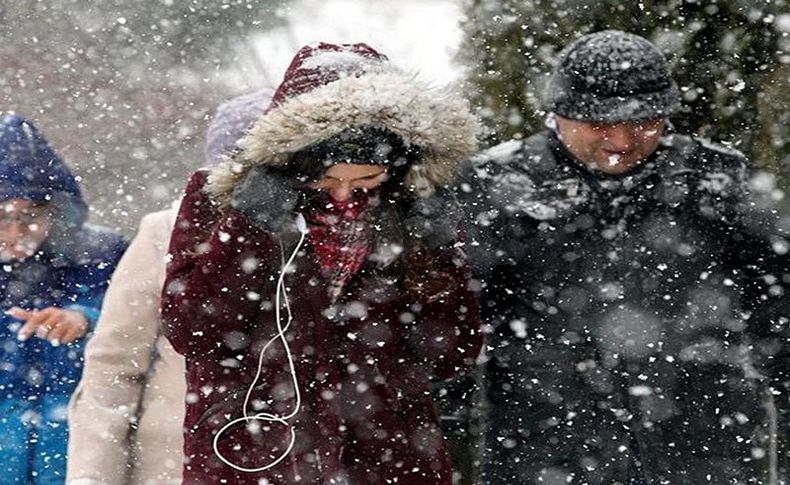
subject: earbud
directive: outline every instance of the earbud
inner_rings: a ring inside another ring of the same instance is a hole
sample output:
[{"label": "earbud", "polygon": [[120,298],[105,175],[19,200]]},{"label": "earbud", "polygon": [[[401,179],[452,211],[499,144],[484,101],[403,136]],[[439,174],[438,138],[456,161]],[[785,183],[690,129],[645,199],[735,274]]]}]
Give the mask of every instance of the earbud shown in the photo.
[{"label": "earbud", "polygon": [[308,230],[306,221],[303,215],[304,214],[298,213],[296,217],[296,225],[298,230],[303,234],[307,234]]}]

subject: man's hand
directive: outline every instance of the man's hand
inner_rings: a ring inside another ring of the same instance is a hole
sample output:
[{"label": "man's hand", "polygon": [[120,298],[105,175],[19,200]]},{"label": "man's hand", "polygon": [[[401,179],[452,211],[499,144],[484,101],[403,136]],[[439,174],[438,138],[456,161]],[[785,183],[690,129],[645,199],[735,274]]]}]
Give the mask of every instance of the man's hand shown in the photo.
[{"label": "man's hand", "polygon": [[84,336],[87,332],[89,325],[87,318],[80,311],[51,307],[40,310],[26,310],[16,307],[6,311],[10,316],[26,322],[18,332],[19,340],[24,341],[34,335],[42,339],[47,339],[54,347],[64,343],[70,343]]}]

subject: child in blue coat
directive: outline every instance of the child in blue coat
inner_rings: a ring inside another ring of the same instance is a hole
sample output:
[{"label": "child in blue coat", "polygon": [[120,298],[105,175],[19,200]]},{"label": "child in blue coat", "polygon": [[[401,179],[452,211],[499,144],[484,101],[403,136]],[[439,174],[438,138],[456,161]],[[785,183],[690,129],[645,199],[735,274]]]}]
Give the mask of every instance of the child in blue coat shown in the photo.
[{"label": "child in blue coat", "polygon": [[88,209],[76,180],[30,122],[14,114],[0,114],[0,299],[2,306],[0,329],[0,473],[2,483],[27,484],[56,484],[64,482],[68,433],[66,419],[67,403],[80,377],[85,339],[97,320],[102,298],[112,272],[127,243],[115,233],[86,224]]}]

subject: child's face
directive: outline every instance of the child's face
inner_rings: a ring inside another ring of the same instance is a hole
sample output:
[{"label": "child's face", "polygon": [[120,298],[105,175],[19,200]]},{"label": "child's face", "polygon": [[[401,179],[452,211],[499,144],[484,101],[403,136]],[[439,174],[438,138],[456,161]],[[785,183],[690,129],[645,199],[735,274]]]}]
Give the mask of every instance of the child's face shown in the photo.
[{"label": "child's face", "polygon": [[51,206],[23,199],[10,199],[0,203],[0,261],[10,261],[24,259],[35,254],[47,237],[51,226],[52,218]]}]

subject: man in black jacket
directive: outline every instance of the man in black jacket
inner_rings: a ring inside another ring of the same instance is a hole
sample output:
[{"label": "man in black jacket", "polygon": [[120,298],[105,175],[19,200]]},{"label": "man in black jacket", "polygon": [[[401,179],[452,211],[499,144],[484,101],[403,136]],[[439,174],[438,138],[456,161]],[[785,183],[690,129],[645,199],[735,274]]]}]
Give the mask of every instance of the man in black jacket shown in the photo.
[{"label": "man in black jacket", "polygon": [[669,133],[669,118],[679,107],[679,91],[660,52],[644,38],[618,31],[605,31],[584,36],[564,50],[550,83],[548,131],[492,148],[472,161],[456,187],[470,214],[469,249],[482,284],[483,310],[490,326],[484,392],[487,407],[483,477],[486,484],[714,484],[769,483],[778,478],[776,426],[785,427],[775,408],[787,400],[781,374],[788,313],[787,220],[773,208],[779,194],[770,175],[754,171],[741,153],[703,140]]}]

